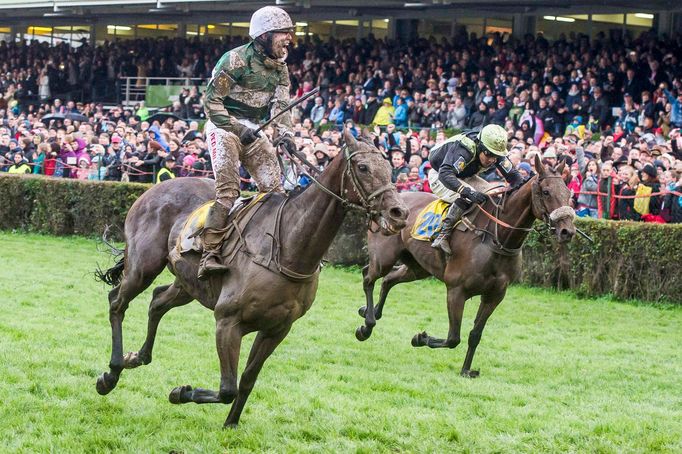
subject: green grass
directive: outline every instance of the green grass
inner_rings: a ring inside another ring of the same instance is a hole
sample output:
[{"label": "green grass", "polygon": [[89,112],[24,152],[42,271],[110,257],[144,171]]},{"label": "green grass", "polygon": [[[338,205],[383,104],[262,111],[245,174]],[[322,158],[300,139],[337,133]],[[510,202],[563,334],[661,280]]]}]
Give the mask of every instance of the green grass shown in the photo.
[{"label": "green grass", "polygon": [[[353,332],[361,322],[356,311],[364,302],[359,271],[324,269],[316,302],[266,364],[236,431],[220,429],[229,408],[221,405],[170,405],[166,396],[174,386],[188,384],[216,389],[219,379],[212,314],[196,303],[169,312],[161,325],[152,364],[123,373],[117,389],[104,398],[95,392],[95,379],[108,365],[110,338],[105,287],[91,278],[96,263],[109,264],[105,255],[97,252],[95,240],[0,233],[0,451],[5,452],[281,452],[682,452],[682,363],[680,359],[682,309],[618,303],[607,300],[580,300],[569,294],[514,287],[487,326],[473,366],[481,369],[481,377],[474,380],[458,377],[465,351],[465,343],[454,350],[413,349],[409,339],[421,329],[440,336],[448,332],[443,285],[433,280],[395,287],[372,338],[363,344],[356,341]],[[124,323],[125,351],[139,349],[145,333],[150,290],[132,303]],[[478,300],[468,303],[462,338],[470,331]],[[156,283],[169,283],[171,277],[165,273]],[[246,341],[241,359],[251,344]]]}]

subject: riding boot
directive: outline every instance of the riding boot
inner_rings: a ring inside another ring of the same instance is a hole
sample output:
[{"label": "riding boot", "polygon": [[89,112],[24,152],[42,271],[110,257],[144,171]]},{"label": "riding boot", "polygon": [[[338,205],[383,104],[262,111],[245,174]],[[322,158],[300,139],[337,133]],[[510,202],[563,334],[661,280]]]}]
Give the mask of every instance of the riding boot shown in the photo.
[{"label": "riding boot", "polygon": [[444,251],[449,257],[452,253],[449,243],[450,236],[455,226],[462,216],[465,210],[456,203],[452,203],[444,220],[438,235],[431,245],[431,247]]},{"label": "riding boot", "polygon": [[204,227],[201,233],[203,242],[203,252],[198,271],[198,280],[206,280],[211,274],[222,273],[226,271],[228,267],[222,263],[221,248],[226,230],[228,217],[230,209],[219,203],[215,202],[211,207],[208,212]]}]

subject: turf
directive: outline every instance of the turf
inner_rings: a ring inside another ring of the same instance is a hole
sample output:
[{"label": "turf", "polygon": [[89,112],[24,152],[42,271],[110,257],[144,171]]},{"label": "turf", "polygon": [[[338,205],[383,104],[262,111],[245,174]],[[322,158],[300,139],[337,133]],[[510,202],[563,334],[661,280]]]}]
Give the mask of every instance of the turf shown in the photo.
[{"label": "turf", "polygon": [[[473,366],[482,370],[480,379],[462,379],[458,374],[466,349],[464,344],[451,351],[411,348],[410,339],[418,330],[445,336],[447,325],[443,285],[433,280],[395,287],[372,338],[361,344],[352,335],[361,321],[356,311],[364,303],[359,270],[324,269],[316,302],[266,364],[236,431],[220,429],[229,409],[221,405],[169,405],[168,391],[180,384],[217,388],[219,376],[211,313],[196,303],[170,311],[161,325],[152,364],[124,373],[117,389],[104,398],[95,393],[95,380],[109,362],[110,338],[105,287],[91,277],[96,263],[110,264],[91,239],[60,238],[0,232],[0,403],[0,445],[3,452],[367,452],[682,452],[682,363],[680,359],[682,308],[617,303],[609,300],[580,300],[569,294],[514,287],[487,326]],[[125,351],[138,349],[144,336],[149,290],[130,305],[124,325]],[[478,301],[473,299],[466,308],[463,339],[470,328]],[[170,275],[163,274],[156,283],[170,283]],[[250,342],[241,351],[244,360]]]}]

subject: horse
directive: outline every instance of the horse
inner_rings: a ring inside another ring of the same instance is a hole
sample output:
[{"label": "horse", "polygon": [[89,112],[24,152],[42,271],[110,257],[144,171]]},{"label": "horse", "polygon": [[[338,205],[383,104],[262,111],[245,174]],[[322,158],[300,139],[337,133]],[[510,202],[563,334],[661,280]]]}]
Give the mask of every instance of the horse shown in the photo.
[{"label": "horse", "polygon": [[[404,226],[409,213],[392,184],[390,167],[387,161],[367,138],[356,139],[345,129],[343,153],[335,158],[310,187],[293,195],[269,193],[239,235],[243,245],[234,256],[227,273],[213,277],[208,281],[198,281],[197,274],[200,253],[190,251],[174,257],[176,243],[189,215],[215,196],[214,180],[194,178],[175,179],[158,184],[144,193],[131,207],[124,223],[125,248],[123,258],[99,276],[115,287],[109,292],[109,315],[112,333],[112,350],[109,369],[97,379],[96,388],[99,394],[106,395],[116,387],[122,371],[151,363],[156,332],[161,318],[171,309],[197,300],[205,307],[213,311],[216,322],[216,342],[220,365],[220,383],[218,391],[185,385],[174,388],[169,395],[170,402],[177,405],[191,402],[232,404],[224,426],[236,427],[247,399],[266,360],[289,332],[294,321],[303,316],[311,306],[317,291],[321,260],[333,241],[348,209],[355,208],[365,211],[371,224],[385,235],[397,234]],[[156,287],[149,307],[146,339],[139,351],[123,354],[122,323],[130,302],[150,285],[166,266],[176,276],[173,284]],[[238,386],[237,373],[242,337],[252,332],[257,332]],[[257,252],[265,248],[272,252],[273,261],[256,263]]]},{"label": "horse", "polygon": [[[448,257],[441,251],[431,247],[429,242],[416,240],[411,235],[411,230],[421,210],[436,198],[430,193],[406,193],[400,194],[411,212],[406,228],[399,235],[383,238],[371,232],[368,236],[369,263],[363,270],[363,287],[367,305],[360,308],[359,313],[365,323],[356,330],[356,338],[363,342],[370,337],[377,320],[381,318],[388,293],[395,285],[434,276],[446,284],[449,327],[446,339],[432,337],[424,331],[415,335],[410,343],[415,347],[454,348],[460,343],[460,331],[464,306],[467,299],[480,294],[481,300],[472,330],[468,338],[468,348],[461,372],[462,376],[474,378],[479,376],[479,371],[471,369],[473,357],[488,319],[503,299],[508,286],[519,276],[522,264],[521,248],[536,219],[544,220],[556,233],[558,241],[562,243],[569,242],[577,231],[573,223],[574,214],[569,205],[570,193],[562,177],[563,163],[554,170],[545,167],[536,155],[535,163],[537,174],[517,188],[505,190],[497,202],[490,197],[482,206],[472,211],[470,229],[465,231],[455,230],[450,240],[452,256]],[[382,277],[378,306],[374,307],[373,298],[374,285]],[[400,260],[401,266],[394,266]]]}]

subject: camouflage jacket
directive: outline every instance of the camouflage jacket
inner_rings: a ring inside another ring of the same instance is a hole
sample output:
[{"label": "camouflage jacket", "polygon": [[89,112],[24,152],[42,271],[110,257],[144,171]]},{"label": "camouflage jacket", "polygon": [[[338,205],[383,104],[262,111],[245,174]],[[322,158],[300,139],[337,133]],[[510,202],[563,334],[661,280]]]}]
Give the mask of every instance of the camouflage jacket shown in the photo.
[{"label": "camouflage jacket", "polygon": [[[205,94],[205,109],[208,119],[217,126],[229,132],[238,134],[243,127],[239,120],[247,120],[256,124],[262,123],[289,105],[289,76],[286,63],[269,58],[257,49],[254,41],[225,53],[215,66]],[[293,132],[291,114],[287,112],[281,116],[273,123],[279,135]]]}]

